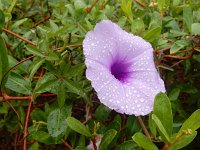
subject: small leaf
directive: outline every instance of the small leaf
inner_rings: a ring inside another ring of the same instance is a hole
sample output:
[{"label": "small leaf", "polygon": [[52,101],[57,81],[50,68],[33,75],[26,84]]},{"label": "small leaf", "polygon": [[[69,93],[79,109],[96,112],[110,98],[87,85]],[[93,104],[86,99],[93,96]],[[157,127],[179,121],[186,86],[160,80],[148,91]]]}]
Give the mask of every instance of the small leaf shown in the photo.
[{"label": "small leaf", "polygon": [[120,7],[121,5],[121,8],[126,16],[128,17],[128,20],[129,18],[132,23],[133,21],[131,20],[133,20],[132,5],[132,0],[121,0]]},{"label": "small leaf", "polygon": [[30,45],[29,45],[26,47],[29,52],[34,55],[44,58],[46,56],[40,52],[37,47]]},{"label": "small leaf", "polygon": [[177,100],[179,96],[180,92],[180,89],[178,88],[174,88],[169,92],[168,96],[171,101]]},{"label": "small leaf", "polygon": [[177,40],[172,46],[170,50],[170,54],[178,51],[184,48],[190,44],[191,43],[186,40]]},{"label": "small leaf", "polygon": [[34,61],[34,65],[31,69],[31,71],[29,77],[31,79],[32,79],[34,75],[40,67],[44,62],[46,60],[43,59],[41,59],[39,60],[35,62]]},{"label": "small leaf", "polygon": [[170,101],[166,94],[162,93],[158,93],[155,98],[154,104],[154,108],[153,113],[154,114],[158,117],[166,131],[168,135],[171,135],[172,134],[173,118],[172,114],[171,105]]},{"label": "small leaf", "polygon": [[99,150],[106,150],[107,148],[110,144],[116,135],[117,133],[117,131],[113,129],[111,129],[107,131],[104,135],[99,146]]},{"label": "small leaf", "polygon": [[50,91],[54,84],[55,84],[59,81],[58,80],[53,74],[49,73],[45,73],[45,75],[41,78],[42,79],[38,81],[35,87],[35,88],[34,92],[37,93],[41,93]]},{"label": "small leaf", "polygon": [[102,121],[106,119],[107,119],[107,118],[109,115],[111,111],[111,109],[110,109],[104,105],[102,104],[96,109],[95,113],[95,117],[96,115],[97,120]]},{"label": "small leaf", "polygon": [[191,32],[193,34],[200,34],[200,23],[193,23],[191,29],[192,27]]},{"label": "small leaf", "polygon": [[2,84],[1,87],[4,87],[5,83],[6,83],[7,77],[4,78],[2,82],[2,79],[4,75],[9,69],[9,65],[8,58],[7,49],[4,41],[2,37],[0,35],[0,49],[1,47],[0,52],[0,84]]},{"label": "small leaf", "polygon": [[197,134],[197,133],[195,130],[193,133],[187,134],[180,137],[178,139],[175,143],[176,144],[172,144],[174,145],[170,148],[177,150],[182,148],[186,146],[193,141]]},{"label": "small leaf", "polygon": [[170,143],[170,139],[168,133],[167,134],[166,130],[161,122],[158,117],[154,114],[152,114],[152,118],[158,129],[162,139],[163,139],[163,141],[167,142],[165,143]]},{"label": "small leaf", "polygon": [[183,130],[191,129],[193,131],[198,130],[196,129],[200,128],[200,109],[199,109],[194,112],[192,114],[183,124],[179,132],[181,132]]},{"label": "small leaf", "polygon": [[116,149],[117,150],[133,150],[138,146],[132,141],[125,141],[125,142],[119,145]]},{"label": "small leaf", "polygon": [[65,84],[69,91],[78,95],[84,98],[84,100],[88,103],[90,103],[89,99],[85,92],[84,92],[83,88],[79,87],[81,86],[79,85],[75,82],[70,80],[64,80]]},{"label": "small leaf", "polygon": [[62,81],[61,81],[58,88],[58,93],[57,98],[59,107],[62,108],[64,105],[66,98],[65,86],[64,85]]},{"label": "small leaf", "polygon": [[190,32],[191,32],[191,26],[193,22],[193,16],[192,9],[189,5],[185,5],[183,8],[183,20],[185,27],[186,30]]},{"label": "small leaf", "polygon": [[91,134],[89,130],[87,130],[89,129],[85,127],[85,125],[80,122],[80,121],[73,117],[68,117],[66,120],[69,127],[73,130],[79,133],[88,137],[91,137]]},{"label": "small leaf", "polygon": [[134,134],[132,138],[133,140],[134,141],[141,147],[146,150],[158,150],[158,149],[154,144],[154,143],[149,140],[145,135],[139,132],[138,132]]},{"label": "small leaf", "polygon": [[29,95],[31,94],[31,89],[32,91],[30,80],[28,79],[26,79],[19,74],[12,72],[11,72],[8,77],[8,79],[5,86],[7,86],[5,87],[11,90],[22,94]]},{"label": "small leaf", "polygon": [[150,42],[152,42],[157,38],[158,38],[161,32],[161,27],[159,26],[154,28],[150,30],[149,30],[144,34],[143,38]]},{"label": "small leaf", "polygon": [[140,131],[141,127],[139,123],[138,122],[137,118],[135,116],[131,115],[132,116],[128,116],[126,123],[125,129],[125,133],[128,138],[131,138],[133,134]]},{"label": "small leaf", "polygon": [[4,28],[5,22],[5,18],[4,14],[2,10],[0,10],[0,34],[2,31],[3,26]]},{"label": "small leaf", "polygon": [[152,118],[152,112],[149,117],[148,123],[149,127],[150,130],[153,136],[156,137],[157,132],[155,123],[154,122]]},{"label": "small leaf", "polygon": [[67,124],[65,119],[66,117],[65,112],[59,109],[55,109],[57,110],[52,111],[49,115],[47,119],[47,128],[49,133],[52,137],[56,137],[65,132],[67,128]]}]

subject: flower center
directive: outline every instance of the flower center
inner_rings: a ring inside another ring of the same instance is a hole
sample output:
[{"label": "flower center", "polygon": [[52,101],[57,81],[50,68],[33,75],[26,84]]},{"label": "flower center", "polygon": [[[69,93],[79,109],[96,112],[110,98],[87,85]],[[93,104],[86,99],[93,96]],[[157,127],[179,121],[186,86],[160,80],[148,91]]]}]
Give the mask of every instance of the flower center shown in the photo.
[{"label": "flower center", "polygon": [[123,82],[123,83],[127,81],[129,79],[131,72],[129,70],[130,63],[128,63],[121,61],[115,61],[111,66],[110,70],[112,75],[121,82]]}]

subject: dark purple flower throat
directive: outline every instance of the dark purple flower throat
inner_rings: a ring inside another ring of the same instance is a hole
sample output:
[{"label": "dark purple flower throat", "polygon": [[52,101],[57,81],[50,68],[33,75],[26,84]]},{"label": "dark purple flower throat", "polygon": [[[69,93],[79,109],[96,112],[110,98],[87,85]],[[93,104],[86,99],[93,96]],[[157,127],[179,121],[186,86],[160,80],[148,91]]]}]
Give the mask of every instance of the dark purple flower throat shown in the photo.
[{"label": "dark purple flower throat", "polygon": [[111,66],[110,70],[112,75],[121,82],[123,82],[123,83],[127,81],[130,77],[131,72],[130,72],[129,68],[131,64],[126,62],[123,60],[116,59]]}]

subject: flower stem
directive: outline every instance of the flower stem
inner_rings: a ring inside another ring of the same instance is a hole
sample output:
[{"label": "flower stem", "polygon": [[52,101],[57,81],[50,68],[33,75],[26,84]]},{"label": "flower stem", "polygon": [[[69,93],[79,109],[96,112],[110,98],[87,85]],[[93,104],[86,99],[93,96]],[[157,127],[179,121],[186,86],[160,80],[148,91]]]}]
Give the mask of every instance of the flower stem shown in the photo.
[{"label": "flower stem", "polygon": [[142,116],[137,116],[138,121],[144,133],[147,137],[147,138],[151,140],[151,137],[147,129],[146,128],[144,123],[141,117]]}]

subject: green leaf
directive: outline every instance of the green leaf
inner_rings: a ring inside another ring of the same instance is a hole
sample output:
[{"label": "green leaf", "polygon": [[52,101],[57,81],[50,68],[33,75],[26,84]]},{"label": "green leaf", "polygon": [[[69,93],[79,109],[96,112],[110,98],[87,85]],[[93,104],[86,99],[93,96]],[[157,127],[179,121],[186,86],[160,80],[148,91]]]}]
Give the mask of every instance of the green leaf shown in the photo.
[{"label": "green leaf", "polygon": [[185,5],[183,8],[183,20],[185,27],[186,30],[190,32],[191,32],[191,26],[193,22],[193,18],[192,9],[189,5]]},{"label": "green leaf", "polygon": [[29,79],[31,79],[31,81],[34,75],[40,67],[44,62],[46,60],[42,59],[37,60],[39,61],[34,62],[34,65],[31,69],[30,76],[29,74]]},{"label": "green leaf", "polygon": [[144,23],[142,19],[139,18],[134,20],[133,21],[131,25],[131,32],[135,33],[139,32],[139,33],[145,29]]},{"label": "green leaf", "polygon": [[180,89],[178,88],[174,88],[169,92],[168,96],[171,101],[177,100],[179,96],[180,92]]},{"label": "green leaf", "polygon": [[155,123],[154,122],[152,118],[152,112],[149,117],[148,123],[149,127],[150,130],[153,136],[156,137],[157,132]]},{"label": "green leaf", "polygon": [[159,11],[160,9],[160,12],[164,11],[165,7],[165,0],[157,0]]},{"label": "green leaf", "polygon": [[117,133],[117,131],[113,129],[111,129],[107,131],[104,135],[99,146],[99,150],[106,150],[107,148],[110,144],[116,135]]},{"label": "green leaf", "polygon": [[34,142],[29,148],[28,150],[39,150],[39,146],[38,142]]},{"label": "green leaf", "polygon": [[178,141],[177,139],[174,145],[173,143],[173,145],[169,150],[173,149],[176,150],[180,149],[186,146],[193,141],[197,134],[197,132],[195,131],[192,133],[190,133],[182,136],[178,138]]},{"label": "green leaf", "polygon": [[43,131],[31,131],[34,133],[29,133],[29,137],[30,135],[32,140],[33,139],[39,142],[47,144],[51,144],[55,142],[54,141],[52,137],[47,133]]},{"label": "green leaf", "polygon": [[30,95],[32,90],[30,80],[28,79],[26,79],[19,74],[12,72],[11,72],[8,77],[8,79],[5,86],[9,89],[16,92],[27,95]]},{"label": "green leaf", "polygon": [[157,38],[158,38],[161,32],[161,27],[159,26],[154,28],[150,30],[149,30],[144,34],[143,38],[150,42],[152,42]]},{"label": "green leaf", "polygon": [[186,40],[177,40],[172,46],[170,50],[170,53],[173,53],[178,51],[184,48],[190,44],[191,43]]},{"label": "green leaf", "polygon": [[200,23],[193,23],[191,29],[191,33],[194,34],[200,34]]},{"label": "green leaf", "polygon": [[129,18],[132,23],[133,21],[131,20],[133,20],[132,5],[132,0],[121,0],[120,4],[121,8],[126,16],[128,17],[128,20]]},{"label": "green leaf", "polygon": [[117,150],[136,150],[134,149],[138,146],[132,141],[125,141],[125,142],[119,145],[116,149]]},{"label": "green leaf", "polygon": [[134,141],[141,147],[146,150],[158,150],[158,149],[154,144],[153,142],[148,139],[145,135],[139,132],[138,132],[134,134],[132,138],[133,140]]},{"label": "green leaf", "polygon": [[30,45],[29,45],[26,47],[29,52],[34,55],[44,58],[46,56],[40,52],[37,47]]},{"label": "green leaf", "polygon": [[91,137],[91,134],[89,130],[87,130],[89,129],[85,127],[85,125],[80,122],[80,121],[73,117],[68,117],[66,120],[69,127],[73,130],[79,133],[88,137]]},{"label": "green leaf", "polygon": [[58,93],[57,98],[59,107],[62,108],[64,106],[66,98],[66,95],[64,83],[61,81],[60,82],[58,89]]},{"label": "green leaf", "polygon": [[190,130],[194,131],[198,129],[199,127],[200,129],[200,109],[199,109],[194,112],[192,114],[183,124],[179,132],[179,133],[183,131],[182,130],[192,129]]},{"label": "green leaf", "polygon": [[34,92],[37,93],[41,93],[50,91],[54,84],[55,84],[59,81],[58,80],[53,74],[49,73],[45,73],[45,75],[41,78],[42,79],[38,81],[35,88]]},{"label": "green leaf", "polygon": [[47,119],[47,128],[49,133],[52,137],[56,137],[65,132],[67,128],[67,124],[65,119],[66,117],[66,115],[64,111],[60,109],[55,109],[57,110],[52,111],[49,115]]},{"label": "green leaf", "polygon": [[193,55],[193,57],[192,58],[198,62],[200,63],[200,55]]},{"label": "green leaf", "polygon": [[166,94],[162,93],[158,93],[155,98],[154,103],[154,107],[153,114],[154,114],[158,117],[166,131],[168,135],[171,135],[172,134],[173,118],[172,114],[171,105],[170,101]]},{"label": "green leaf", "polygon": [[74,93],[84,98],[84,100],[88,103],[90,103],[89,99],[85,92],[84,92],[83,88],[79,87],[81,86],[79,85],[75,82],[70,80],[64,80],[65,83],[67,88],[68,88],[69,92],[70,92]]},{"label": "green leaf", "polygon": [[137,118],[135,116],[131,115],[132,116],[128,116],[126,123],[125,129],[125,133],[128,138],[131,138],[133,134],[140,131],[141,127],[139,123],[138,122]]},{"label": "green leaf", "polygon": [[108,118],[109,115],[111,111],[111,109],[110,109],[104,105],[103,104],[99,105],[100,106],[96,109],[95,113],[95,117],[96,115],[97,120],[102,121]]},{"label": "green leaf", "polygon": [[84,146],[78,146],[74,149],[77,150],[89,150]]},{"label": "green leaf", "polygon": [[2,84],[1,87],[4,87],[5,83],[6,83],[7,77],[4,78],[2,82],[2,79],[4,75],[9,69],[9,65],[8,58],[7,49],[4,41],[2,37],[0,35],[0,49],[1,47],[0,52],[0,84]]},{"label": "green leaf", "polygon": [[0,10],[0,34],[2,31],[3,26],[4,28],[5,22],[5,18],[4,14],[2,10]]},{"label": "green leaf", "polygon": [[163,139],[163,141],[167,142],[165,143],[170,143],[170,139],[168,134],[162,123],[159,119],[155,114],[152,114],[152,118],[157,127],[162,139]]}]

